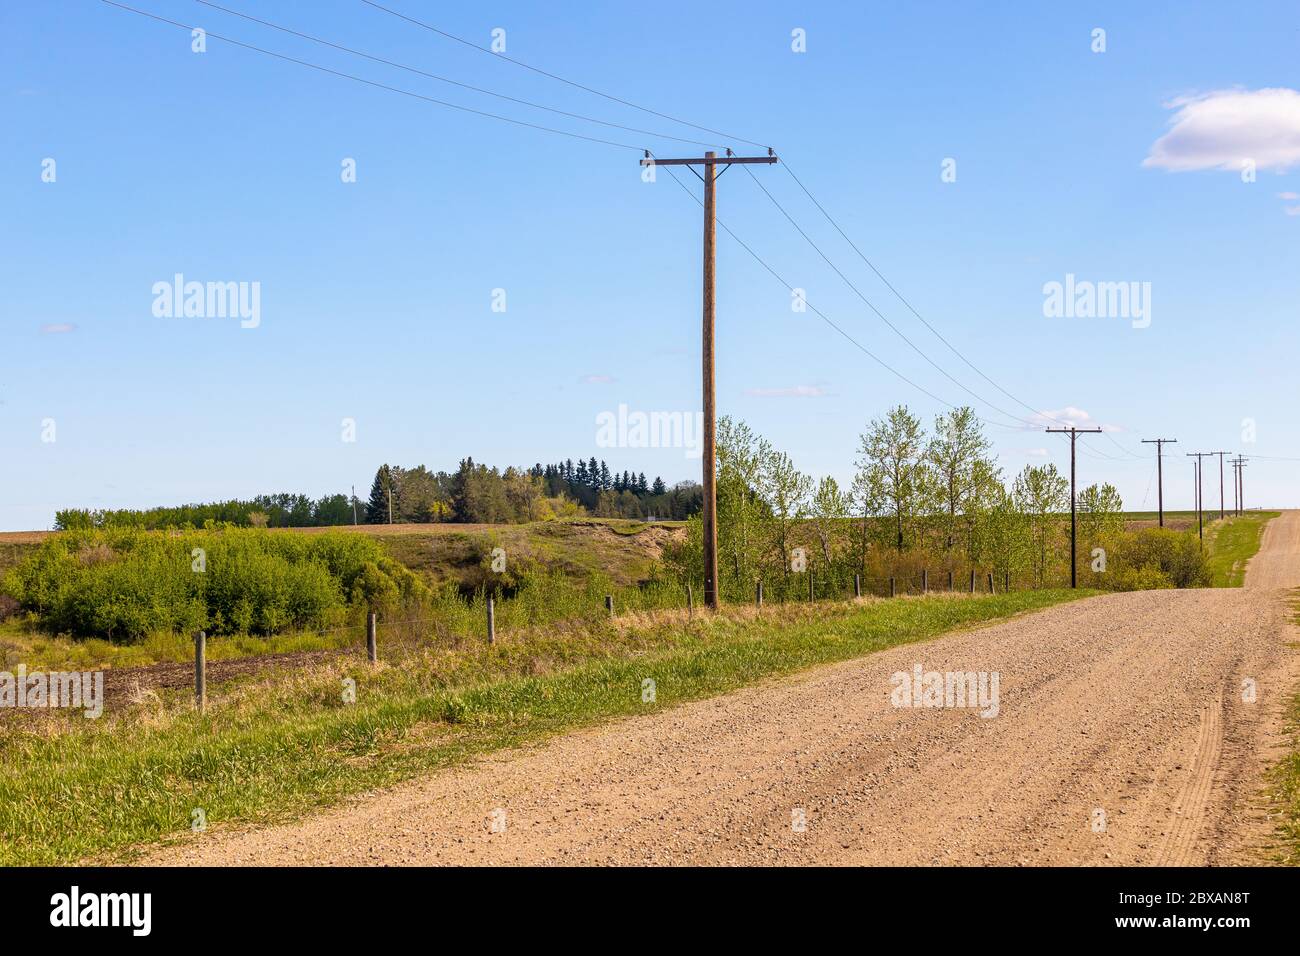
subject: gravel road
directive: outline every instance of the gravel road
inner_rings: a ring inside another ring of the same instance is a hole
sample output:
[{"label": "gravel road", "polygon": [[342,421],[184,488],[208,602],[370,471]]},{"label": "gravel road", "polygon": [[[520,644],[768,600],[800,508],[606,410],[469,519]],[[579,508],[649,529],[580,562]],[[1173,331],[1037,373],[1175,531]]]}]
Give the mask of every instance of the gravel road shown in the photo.
[{"label": "gravel road", "polygon": [[[1300,679],[1300,657],[1283,587],[1300,583],[1300,512],[1286,512],[1268,526],[1261,553],[1248,567],[1247,588],[1106,594],[980,629],[954,634],[501,754],[358,800],[291,825],[248,831],[210,830],[148,856],[155,864],[1006,864],[1227,864],[1257,861],[1270,829],[1259,800],[1263,768],[1280,752],[1283,700]],[[998,714],[984,717],[978,707],[896,707],[891,702],[895,673],[923,671],[998,673]]]}]

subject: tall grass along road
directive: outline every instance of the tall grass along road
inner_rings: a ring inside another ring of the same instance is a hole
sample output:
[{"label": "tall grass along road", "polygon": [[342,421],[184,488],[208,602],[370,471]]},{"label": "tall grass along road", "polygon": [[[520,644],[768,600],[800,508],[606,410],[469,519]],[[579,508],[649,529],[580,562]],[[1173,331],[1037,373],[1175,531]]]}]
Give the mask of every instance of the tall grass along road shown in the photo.
[{"label": "tall grass along road", "polygon": [[[1279,581],[1296,575],[1295,512],[1286,512],[1269,531],[1244,589],[1169,590],[1101,595],[979,629],[900,647],[716,698],[561,737],[537,748],[507,752],[287,826],[190,836],[150,857],[150,862],[224,864],[484,863],[1189,864],[1268,860],[1273,827],[1258,799],[1266,779],[1266,752],[1281,741],[1287,691],[1299,676],[1287,591],[1254,585],[1255,568]],[[931,696],[898,692],[919,668],[929,689],[929,674],[987,679],[973,707],[943,688]]]}]

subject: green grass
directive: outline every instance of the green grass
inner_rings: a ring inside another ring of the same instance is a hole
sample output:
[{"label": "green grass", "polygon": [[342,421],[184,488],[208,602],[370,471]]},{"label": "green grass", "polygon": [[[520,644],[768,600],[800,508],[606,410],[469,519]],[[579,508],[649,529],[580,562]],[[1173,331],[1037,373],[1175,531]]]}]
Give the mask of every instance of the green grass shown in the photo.
[{"label": "green grass", "polygon": [[1246,563],[1258,552],[1264,527],[1268,521],[1280,515],[1278,511],[1248,512],[1240,517],[1228,518],[1221,522],[1216,521],[1206,532],[1207,567],[1211,575],[1212,585],[1216,587],[1240,587],[1243,583]]},{"label": "green grass", "polygon": [[[133,848],[187,832],[194,808],[202,808],[211,826],[284,821],[352,794],[410,778],[495,749],[527,743],[592,723],[680,704],[828,662],[844,660],[1088,595],[1087,591],[1053,590],[772,607],[757,618],[750,608],[688,618],[682,612],[646,612],[561,633],[546,627],[510,636],[489,647],[477,641],[449,647],[417,647],[399,665],[374,668],[347,660],[215,686],[207,717],[196,716],[182,695],[142,700],[124,713],[94,721],[61,713],[36,732],[15,721],[0,727],[0,864],[66,864],[85,859],[109,861],[131,856]],[[341,689],[346,678],[356,680],[357,703],[344,704]],[[657,703],[642,704],[642,680],[656,681]]]}]

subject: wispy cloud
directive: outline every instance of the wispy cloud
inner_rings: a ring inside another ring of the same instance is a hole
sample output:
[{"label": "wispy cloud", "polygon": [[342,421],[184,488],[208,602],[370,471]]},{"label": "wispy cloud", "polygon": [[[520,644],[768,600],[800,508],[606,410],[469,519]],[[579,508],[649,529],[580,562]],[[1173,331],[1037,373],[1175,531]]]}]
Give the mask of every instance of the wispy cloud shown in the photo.
[{"label": "wispy cloud", "polygon": [[758,397],[821,397],[827,394],[825,389],[820,386],[806,385],[796,385],[787,387],[765,388],[751,388],[746,391],[747,395]]},{"label": "wispy cloud", "polygon": [[1176,172],[1213,169],[1238,171],[1248,159],[1259,169],[1286,170],[1300,165],[1300,92],[1287,88],[1267,88],[1256,90],[1226,90],[1180,98],[1164,105],[1177,111],[1170,121],[1170,129],[1153,144],[1142,165]]},{"label": "wispy cloud", "polygon": [[1125,430],[1121,426],[1099,422],[1092,417],[1086,410],[1073,406],[1066,406],[1060,409],[1040,411],[1028,417],[1024,430],[1035,431],[1053,427],[1100,428],[1105,432],[1121,432]]},{"label": "wispy cloud", "polygon": [[579,382],[582,384],[594,385],[607,384],[611,384],[616,381],[613,376],[602,374],[589,374],[580,377]]},{"label": "wispy cloud", "polygon": [[66,334],[74,332],[78,326],[72,323],[51,323],[49,324],[43,324],[40,328],[41,334],[45,335]]}]

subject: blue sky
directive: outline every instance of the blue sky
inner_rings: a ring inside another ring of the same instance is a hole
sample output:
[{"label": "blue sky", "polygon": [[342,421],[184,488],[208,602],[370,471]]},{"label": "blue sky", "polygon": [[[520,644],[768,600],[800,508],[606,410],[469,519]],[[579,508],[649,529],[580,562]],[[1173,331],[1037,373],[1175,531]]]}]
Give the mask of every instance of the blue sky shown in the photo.
[{"label": "blue sky", "polygon": [[[0,216],[0,529],[48,528],[58,507],[136,507],[282,491],[365,493],[380,462],[451,469],[462,455],[500,465],[591,455],[671,481],[698,475],[698,462],[677,449],[597,448],[595,416],[616,409],[683,411],[699,407],[700,208],[663,173],[643,183],[634,151],[522,129],[320,73],[209,39],[206,53],[192,53],[190,33],[90,0],[65,0],[0,9],[0,100],[4,105]],[[984,374],[1039,412],[1114,429],[1080,456],[1080,481],[1111,480],[1131,507],[1154,507],[1153,462],[1139,438],[1170,436],[1166,505],[1191,504],[1191,450],[1260,454],[1247,471],[1248,504],[1299,505],[1300,452],[1295,373],[1300,274],[1300,12],[1293,3],[998,4],[722,3],[680,9],[642,4],[448,4],[387,0],[385,4],[485,46],[504,28],[507,55],[671,115],[773,146],[894,286]],[[810,473],[849,478],[864,423],[902,401],[929,420],[945,407],[890,375],[811,314],[791,311],[791,295],[723,233],[718,246],[718,410],[745,419]],[[223,5],[398,62],[564,110],[687,138],[719,139],[554,82],[353,1],[226,0]],[[820,260],[741,170],[719,181],[719,217],[844,330],[933,394],[1005,422],[919,358]],[[140,9],[342,71],[471,107],[652,149],[659,156],[698,155],[704,148],[560,118],[319,47],[186,0],[133,0]],[[780,166],[754,168],[757,175],[870,301],[949,374],[1009,413],[1034,418],[947,351],[853,254]],[[260,320],[155,317],[153,285],[178,273],[197,281],[260,283]],[[1150,282],[1150,320],[1044,316],[1046,282]],[[1048,460],[1068,468],[1068,440],[1026,427],[988,429],[1008,473]],[[1235,156],[1255,158],[1255,181],[1245,182]],[[791,51],[793,29],[806,30],[807,52]],[[356,442],[341,441],[342,419],[356,420]],[[340,179],[346,158],[356,160],[356,183]],[[493,312],[493,289],[506,290],[506,312]],[[1105,29],[1105,52],[1092,52],[1094,28]],[[956,181],[942,181],[944,160],[956,160]]]}]

